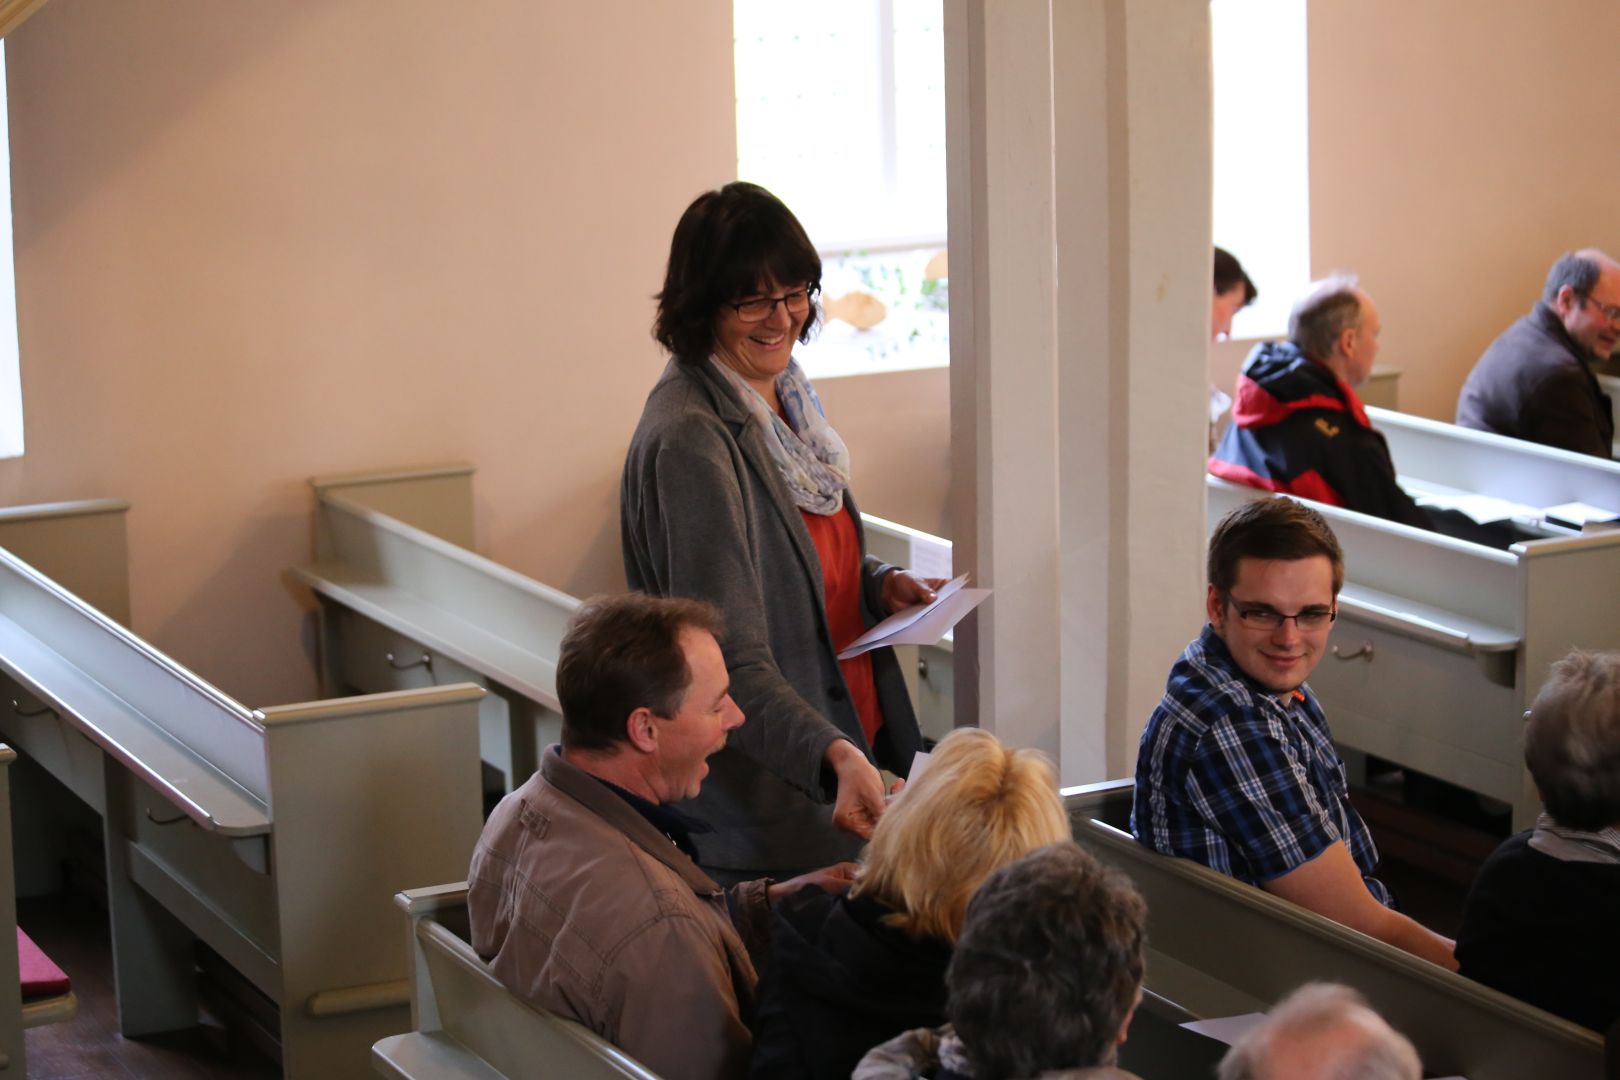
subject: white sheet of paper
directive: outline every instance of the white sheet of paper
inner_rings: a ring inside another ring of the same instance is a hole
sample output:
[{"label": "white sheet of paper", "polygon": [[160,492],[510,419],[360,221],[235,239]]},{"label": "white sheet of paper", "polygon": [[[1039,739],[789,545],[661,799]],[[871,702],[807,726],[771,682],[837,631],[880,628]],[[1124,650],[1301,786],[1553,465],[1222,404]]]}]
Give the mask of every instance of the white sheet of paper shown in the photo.
[{"label": "white sheet of paper", "polygon": [[952,576],[952,548],[950,544],[932,536],[922,540],[914,536],[910,539],[909,570],[917,576],[927,579],[943,578],[949,580]]},{"label": "white sheet of paper", "polygon": [[1217,1040],[1230,1046],[1264,1019],[1266,1014],[1258,1012],[1227,1017],[1213,1018],[1187,1022],[1180,1025],[1184,1029]]},{"label": "white sheet of paper", "polygon": [[927,769],[930,759],[930,754],[925,751],[919,751],[915,753],[907,781],[908,786],[916,782]]},{"label": "white sheet of paper", "polygon": [[838,654],[840,660],[849,659],[878,647],[900,644],[930,645],[936,643],[969,612],[990,595],[991,590],[964,588],[967,577],[965,573],[939,589],[934,602],[926,605],[915,605],[891,616],[872,628]]}]

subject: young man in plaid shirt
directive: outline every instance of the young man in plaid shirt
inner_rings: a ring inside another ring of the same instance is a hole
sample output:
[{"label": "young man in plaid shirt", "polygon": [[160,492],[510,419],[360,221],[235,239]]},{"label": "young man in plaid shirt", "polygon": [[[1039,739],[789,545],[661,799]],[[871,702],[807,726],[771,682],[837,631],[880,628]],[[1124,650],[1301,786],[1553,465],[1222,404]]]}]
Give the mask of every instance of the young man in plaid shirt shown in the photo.
[{"label": "young man in plaid shirt", "polygon": [[1379,856],[1366,826],[1349,800],[1345,771],[1318,701],[1305,683],[1325,650],[1343,580],[1343,556],[1337,541],[1322,515],[1290,498],[1263,498],[1231,512],[1210,537],[1206,627],[1172,668],[1164,696],[1143,733],[1138,763],[1132,825],[1138,841],[1164,854],[1190,858],[1454,971],[1453,943],[1394,910],[1389,890],[1373,876]]}]

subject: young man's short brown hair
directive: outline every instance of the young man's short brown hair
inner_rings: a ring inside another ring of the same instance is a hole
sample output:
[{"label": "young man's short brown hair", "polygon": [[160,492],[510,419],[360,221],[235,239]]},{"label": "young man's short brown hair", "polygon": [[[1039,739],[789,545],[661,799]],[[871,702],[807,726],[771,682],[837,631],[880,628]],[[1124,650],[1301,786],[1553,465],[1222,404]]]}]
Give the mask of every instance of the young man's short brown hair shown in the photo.
[{"label": "young man's short brown hair", "polygon": [[1237,579],[1240,560],[1247,558],[1265,560],[1298,560],[1320,555],[1328,557],[1332,566],[1333,594],[1337,596],[1344,582],[1344,563],[1342,550],[1330,526],[1319,512],[1295,500],[1284,497],[1264,497],[1247,503],[1230,512],[1217,526],[1210,537],[1208,555],[1208,581],[1222,597],[1228,596]]},{"label": "young man's short brown hair", "polygon": [[562,745],[569,750],[607,750],[626,739],[626,720],[636,708],[647,707],[656,715],[669,717],[679,710],[691,682],[691,672],[680,639],[682,630],[692,628],[720,637],[722,618],[712,605],[692,599],[654,597],[640,592],[589,599],[576,613],[562,642],[556,673],[556,689],[563,713]]}]

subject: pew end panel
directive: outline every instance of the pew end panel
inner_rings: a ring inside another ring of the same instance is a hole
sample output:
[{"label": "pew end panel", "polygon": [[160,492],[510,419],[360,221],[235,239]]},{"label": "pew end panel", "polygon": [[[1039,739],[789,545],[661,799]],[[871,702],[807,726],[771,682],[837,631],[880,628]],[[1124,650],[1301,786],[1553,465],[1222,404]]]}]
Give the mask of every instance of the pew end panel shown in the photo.
[{"label": "pew end panel", "polygon": [[408,914],[412,968],[413,1032],[380,1040],[373,1048],[374,1068],[380,1075],[424,1080],[548,1080],[561,1076],[586,1080],[658,1080],[655,1074],[578,1023],[529,1007],[505,989],[471,948],[466,936],[466,885],[461,883],[401,893],[394,902]]},{"label": "pew end panel", "polygon": [[117,623],[128,627],[130,618],[126,521],[129,503],[111,498],[0,508],[0,547],[47,575]]},{"label": "pew end panel", "polygon": [[[1542,1075],[1573,1079],[1601,1076],[1603,1047],[1599,1036],[1189,860],[1164,857],[1137,843],[1128,833],[1085,815],[1086,799],[1065,800],[1075,821],[1075,839],[1100,860],[1129,875],[1150,907],[1147,988],[1195,1018],[1211,1018],[1264,1010],[1304,982],[1324,979],[1351,984],[1416,1045],[1429,1075],[1462,1074],[1473,1080],[1495,1080]],[[1120,797],[1115,790],[1090,803]]]},{"label": "pew end panel", "polygon": [[1620,529],[1605,530],[1554,542],[1536,541],[1514,546],[1524,572],[1518,584],[1527,626],[1523,665],[1526,706],[1532,700],[1548,676],[1551,665],[1574,648],[1609,651],[1620,649]]},{"label": "pew end panel", "polygon": [[270,708],[261,711],[273,796],[272,861],[276,880],[283,1056],[289,1077],[350,1077],[365,1071],[367,1046],[408,1024],[408,964],[387,913],[392,896],[411,882],[462,876],[482,826],[476,730],[481,687],[461,684],[433,689]]},{"label": "pew end panel", "polygon": [[[954,650],[952,637],[930,646],[894,646],[894,652],[907,686],[923,735],[937,741],[954,729]],[[952,576],[952,544],[949,540],[864,512],[861,517],[868,553],[889,564],[915,570],[924,576]]]},{"label": "pew end panel", "polygon": [[317,558],[324,561],[332,556],[319,507],[331,496],[337,496],[397,519],[451,543],[471,550],[474,545],[474,507],[472,489],[473,465],[454,462],[443,466],[345,473],[312,478],[310,483],[317,500],[316,529]]}]

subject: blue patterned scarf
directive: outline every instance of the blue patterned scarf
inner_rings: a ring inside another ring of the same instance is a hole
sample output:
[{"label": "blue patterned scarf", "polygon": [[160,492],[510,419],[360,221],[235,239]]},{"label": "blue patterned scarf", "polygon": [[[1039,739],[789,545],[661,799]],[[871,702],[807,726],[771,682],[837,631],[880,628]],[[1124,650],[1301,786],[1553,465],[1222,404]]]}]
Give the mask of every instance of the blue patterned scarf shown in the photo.
[{"label": "blue patterned scarf", "polygon": [[786,419],[772,410],[767,402],[742,376],[716,358],[711,358],[711,363],[737,391],[745,407],[759,420],[767,447],[795,504],[804,510],[828,517],[841,511],[850,475],[849,453],[842,439],[826,420],[823,405],[795,359],[776,380],[776,390]]}]

